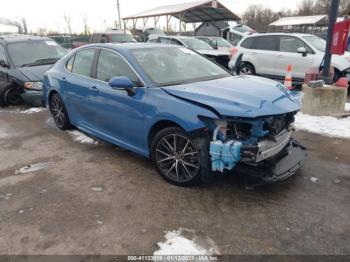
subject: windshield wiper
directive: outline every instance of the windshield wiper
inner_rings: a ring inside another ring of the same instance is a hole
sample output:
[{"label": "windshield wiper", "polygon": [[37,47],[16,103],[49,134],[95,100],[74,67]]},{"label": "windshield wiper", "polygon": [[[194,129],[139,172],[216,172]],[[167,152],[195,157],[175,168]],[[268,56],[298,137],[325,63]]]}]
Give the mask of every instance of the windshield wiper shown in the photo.
[{"label": "windshield wiper", "polygon": [[53,64],[57,62],[60,58],[47,58],[45,59],[39,59],[31,63],[22,64],[21,67],[28,67],[40,65],[44,65]]}]

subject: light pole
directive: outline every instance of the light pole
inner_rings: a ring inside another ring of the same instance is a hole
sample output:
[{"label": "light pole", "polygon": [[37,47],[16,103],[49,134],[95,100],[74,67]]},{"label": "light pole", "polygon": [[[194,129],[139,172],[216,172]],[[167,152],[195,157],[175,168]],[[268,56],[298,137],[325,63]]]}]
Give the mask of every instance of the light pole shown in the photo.
[{"label": "light pole", "polygon": [[332,42],[334,25],[336,21],[339,5],[339,0],[332,0],[331,6],[328,18],[328,25],[327,40],[325,54],[324,59],[324,63],[322,77],[326,84],[332,84],[333,80],[330,74],[331,60],[332,56],[331,51],[331,46]]}]

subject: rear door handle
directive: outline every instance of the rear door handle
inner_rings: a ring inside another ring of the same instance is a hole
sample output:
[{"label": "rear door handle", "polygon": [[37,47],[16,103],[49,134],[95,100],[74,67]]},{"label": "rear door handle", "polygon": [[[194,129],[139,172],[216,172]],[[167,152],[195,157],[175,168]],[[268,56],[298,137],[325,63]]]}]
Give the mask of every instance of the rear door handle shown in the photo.
[{"label": "rear door handle", "polygon": [[91,88],[90,86],[90,90],[94,92],[99,92],[99,90],[96,86],[92,86]]},{"label": "rear door handle", "polygon": [[66,77],[62,77],[62,81],[64,82],[68,82],[67,81]]}]

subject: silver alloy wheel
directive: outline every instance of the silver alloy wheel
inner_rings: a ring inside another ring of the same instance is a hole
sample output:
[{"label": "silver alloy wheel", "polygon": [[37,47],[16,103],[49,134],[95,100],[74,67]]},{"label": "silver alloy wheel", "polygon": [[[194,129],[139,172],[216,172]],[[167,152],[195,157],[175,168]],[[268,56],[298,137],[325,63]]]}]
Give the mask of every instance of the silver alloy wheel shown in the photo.
[{"label": "silver alloy wheel", "polygon": [[57,95],[53,95],[50,102],[50,106],[51,112],[57,125],[59,128],[63,128],[65,126],[66,122],[66,117],[64,112],[64,108],[62,103],[58,95],[56,94]]},{"label": "silver alloy wheel", "polygon": [[174,181],[183,183],[189,181],[195,177],[199,171],[200,167],[200,156],[194,145],[191,140],[190,140],[184,136],[177,134],[171,134],[162,138],[158,143],[156,147],[156,163],[159,169],[163,175],[170,179]]},{"label": "silver alloy wheel", "polygon": [[241,66],[240,73],[242,75],[252,75],[253,74],[251,69],[248,67],[243,66],[242,68]]}]

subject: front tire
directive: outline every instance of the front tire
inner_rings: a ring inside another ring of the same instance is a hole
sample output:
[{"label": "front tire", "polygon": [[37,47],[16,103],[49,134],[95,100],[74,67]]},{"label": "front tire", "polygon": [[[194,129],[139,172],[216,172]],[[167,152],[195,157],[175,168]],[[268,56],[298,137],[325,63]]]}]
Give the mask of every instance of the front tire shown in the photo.
[{"label": "front tire", "polygon": [[72,126],[70,123],[66,108],[65,107],[63,100],[61,98],[58,93],[54,93],[51,97],[49,101],[49,105],[50,111],[54,119],[56,125],[59,129],[64,130],[68,130],[72,128]]},{"label": "front tire", "polygon": [[212,174],[210,166],[209,150],[209,140],[206,135],[196,135],[190,136],[184,132],[180,127],[169,127],[158,132],[155,136],[151,144],[151,155],[152,161],[160,175],[171,184],[182,186],[189,186],[201,183],[202,182],[207,183],[211,182]]},{"label": "front tire", "polygon": [[12,105],[18,105],[22,103],[23,102],[21,97],[19,94],[18,89],[15,85],[11,84],[3,84],[1,85],[0,86],[0,107],[6,107]]}]

